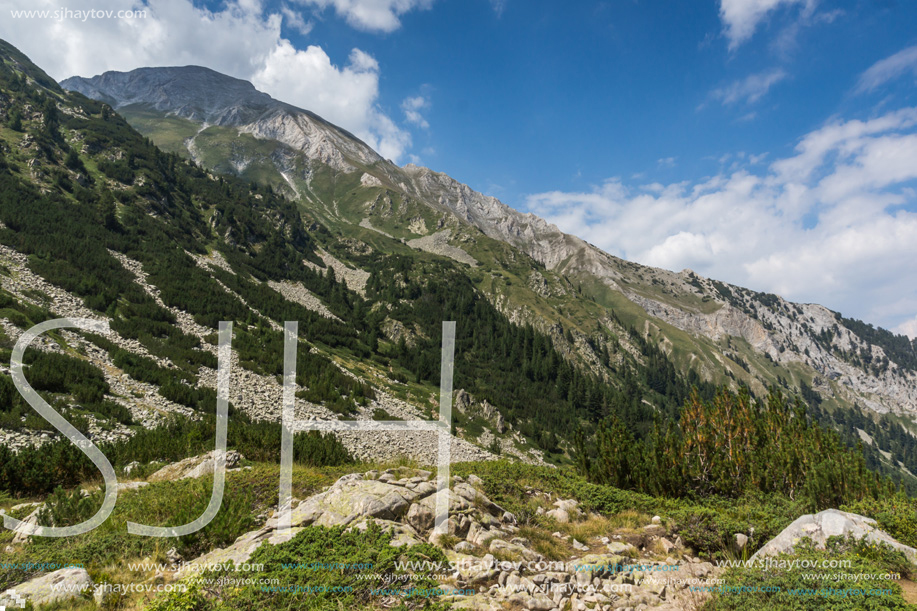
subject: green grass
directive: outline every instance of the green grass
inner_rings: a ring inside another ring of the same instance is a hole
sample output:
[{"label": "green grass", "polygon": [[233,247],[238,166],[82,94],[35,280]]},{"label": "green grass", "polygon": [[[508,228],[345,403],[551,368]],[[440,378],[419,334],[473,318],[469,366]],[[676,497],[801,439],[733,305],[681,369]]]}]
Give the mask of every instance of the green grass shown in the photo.
[{"label": "green grass", "polygon": [[141,104],[136,104],[120,108],[118,111],[137,131],[151,139],[157,147],[167,152],[174,152],[186,158],[190,156],[185,145],[185,140],[193,136],[200,129],[197,124],[189,120],[175,116],[165,116],[161,113]]}]

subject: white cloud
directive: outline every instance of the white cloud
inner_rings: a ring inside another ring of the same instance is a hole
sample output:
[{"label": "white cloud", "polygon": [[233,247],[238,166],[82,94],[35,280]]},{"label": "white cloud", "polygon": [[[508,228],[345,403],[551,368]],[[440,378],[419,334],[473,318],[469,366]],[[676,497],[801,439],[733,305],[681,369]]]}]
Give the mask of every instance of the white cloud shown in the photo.
[{"label": "white cloud", "polygon": [[895,54],[876,63],[860,75],[856,89],[857,93],[869,92],[909,72],[917,77],[917,44],[904,49]]},{"label": "white cloud", "polygon": [[502,15],[505,9],[508,0],[490,0],[491,5],[498,17]]},{"label": "white cloud", "polygon": [[754,156],[754,163],[732,164],[713,177],[694,182],[629,186],[613,178],[589,191],[540,193],[528,197],[528,209],[610,252],[641,263],[677,270],[688,266],[705,275],[760,290],[774,292],[795,300],[819,302],[845,313],[892,326],[915,316],[917,303],[917,191],[912,187],[917,178],[917,108],[907,108],[866,121],[833,122],[802,137],[793,155],[762,166],[763,156]]},{"label": "white cloud", "polygon": [[298,0],[302,4],[311,5],[322,9],[333,7],[338,15],[344,18],[352,26],[362,30],[378,32],[393,32],[402,26],[398,16],[415,9],[421,10],[428,9],[432,6],[432,0]]},{"label": "white cloud", "polygon": [[753,35],[758,25],[772,12],[783,6],[789,6],[803,4],[807,12],[812,10],[817,0],[720,0],[720,17],[724,24],[725,33],[729,41],[729,50],[734,50]]},{"label": "white cloud", "polygon": [[407,122],[415,125],[424,129],[429,128],[429,123],[420,112],[430,106],[429,100],[422,96],[407,97],[402,103],[401,107],[404,112],[405,116]]},{"label": "white cloud", "polygon": [[913,340],[917,338],[917,317],[916,317],[901,324],[893,330],[894,332],[908,337]]},{"label": "white cloud", "polygon": [[[146,19],[92,19],[86,20],[0,19],[0,36],[18,47],[54,78],[60,79],[75,75],[90,76],[110,70],[126,71],[146,66],[202,65],[233,76],[251,81],[259,88],[281,100],[310,110],[352,132],[388,158],[398,161],[410,146],[410,135],[381,110],[378,104],[380,67],[373,57],[357,49],[352,50],[345,66],[335,65],[322,47],[310,46],[304,50],[297,49],[281,35],[281,24],[306,29],[309,23],[296,21],[288,7],[281,7],[282,13],[266,12],[261,0],[228,0],[220,12],[194,6],[190,0],[149,0],[145,3],[135,2],[130,8],[148,11]],[[13,9],[57,9],[58,0],[8,0],[6,4]],[[124,0],[96,0],[94,8],[100,10],[128,10]],[[53,39],[54,45],[41,43]]]},{"label": "white cloud", "polygon": [[[741,102],[751,104],[757,101],[765,95],[773,85],[785,79],[789,75],[782,69],[777,68],[750,75],[742,80],[736,81],[726,86],[713,90],[709,96],[713,99],[719,101],[724,105],[731,105]],[[754,118],[754,113],[751,113],[750,119]]]},{"label": "white cloud", "polygon": [[798,37],[805,27],[810,27],[822,24],[831,24],[846,13],[841,9],[834,9],[829,11],[815,12],[808,10],[804,10],[802,15],[796,20],[782,28],[771,43],[771,47],[784,61],[788,61],[797,51],[799,46]]},{"label": "white cloud", "polygon": [[328,120],[353,132],[386,158],[398,160],[410,145],[410,135],[399,127],[377,107],[379,66],[376,60],[359,49],[352,49],[347,66],[339,67],[332,64],[331,59],[321,47],[311,46],[304,50],[295,49],[289,41],[281,40],[260,69],[250,78],[255,86],[277,98],[308,109]]},{"label": "white cloud", "polygon": [[307,22],[299,12],[292,10],[288,6],[283,6],[281,10],[284,18],[284,23],[289,27],[295,30],[304,36],[309,34],[312,30],[314,25],[311,21]]}]

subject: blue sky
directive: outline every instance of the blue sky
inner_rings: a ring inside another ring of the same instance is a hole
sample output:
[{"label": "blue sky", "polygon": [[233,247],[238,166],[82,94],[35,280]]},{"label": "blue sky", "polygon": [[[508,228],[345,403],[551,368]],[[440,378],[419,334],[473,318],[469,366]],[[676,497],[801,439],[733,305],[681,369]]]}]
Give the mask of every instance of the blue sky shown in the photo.
[{"label": "blue sky", "polygon": [[[753,36],[731,51],[717,2],[560,2],[543,0],[505,1],[498,13],[487,0],[435,1],[429,10],[415,10],[401,16],[402,27],[390,33],[357,31],[329,9],[312,18],[312,31],[305,37],[291,28],[284,32],[303,45],[321,43],[331,57],[344,58],[354,46],[367,51],[381,63],[380,104],[393,118],[405,97],[423,95],[430,105],[423,113],[431,128],[412,131],[414,154],[431,167],[446,172],[517,207],[524,207],[527,192],[581,187],[615,175],[670,182],[717,173],[721,156],[738,152],[788,154],[799,137],[836,115],[868,117],[890,89],[867,96],[850,95],[860,74],[876,62],[917,42],[917,5],[848,2],[804,17],[800,5],[782,6],[761,20]],[[771,87],[727,98],[729,89],[753,75],[777,75]],[[899,87],[900,102],[914,102],[913,78],[909,87]]]},{"label": "blue sky", "polygon": [[[400,164],[413,161],[444,172],[518,209],[534,212],[618,256],[675,270],[688,267],[707,275],[799,301],[812,301],[917,337],[917,3],[901,0],[701,0],[690,2],[620,0],[563,2],[544,0],[234,0],[204,3],[190,0],[95,0],[85,6],[68,1],[68,9],[147,10],[146,18],[70,20],[0,19],[0,36],[14,43],[57,78],[153,65],[201,64],[248,80],[277,98],[308,108],[345,127]],[[57,0],[1,0],[12,9],[58,9]]]}]

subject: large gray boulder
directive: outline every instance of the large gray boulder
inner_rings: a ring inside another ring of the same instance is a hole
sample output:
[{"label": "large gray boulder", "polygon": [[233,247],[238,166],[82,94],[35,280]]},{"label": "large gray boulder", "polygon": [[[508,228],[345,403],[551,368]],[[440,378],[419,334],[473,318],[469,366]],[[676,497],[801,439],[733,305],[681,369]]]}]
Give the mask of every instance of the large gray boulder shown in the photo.
[{"label": "large gray boulder", "polygon": [[[293,508],[291,515],[291,529],[288,534],[293,537],[307,525],[329,526],[342,525],[364,529],[368,519],[372,518],[379,522],[391,524],[405,519],[412,502],[424,500],[435,493],[436,487],[428,482],[386,477],[389,481],[367,478],[377,474],[370,472],[366,474],[354,473],[343,476],[324,492],[314,495]],[[258,530],[247,533],[225,548],[214,550],[196,560],[198,564],[233,562],[238,564],[246,562],[257,548],[266,542],[274,544],[287,540],[278,530],[279,516],[275,514]],[[420,541],[414,528],[409,523],[397,524],[394,545],[410,545]],[[424,476],[430,472],[416,471],[410,474]],[[382,475],[393,475],[394,469]]]},{"label": "large gray boulder", "polygon": [[863,516],[834,509],[830,509],[814,514],[803,515],[788,526],[782,532],[756,552],[751,558],[775,556],[782,553],[792,553],[795,546],[804,538],[810,538],[818,548],[824,549],[827,539],[832,536],[851,536],[857,539],[865,538],[868,542],[885,543],[905,554],[911,562],[917,563],[917,549],[901,544],[886,533],[878,529],[876,521]]},{"label": "large gray boulder", "polygon": [[37,608],[43,605],[79,598],[83,592],[93,592],[94,583],[85,569],[81,568],[64,568],[35,578],[7,590],[0,595],[0,608],[15,609],[24,608],[27,601]]},{"label": "large gray boulder", "polygon": [[325,526],[347,525],[358,520],[371,517],[386,520],[397,520],[406,514],[412,502],[435,492],[435,487],[431,486],[421,492],[393,483],[378,480],[364,479],[363,475],[355,473],[343,476],[325,492],[315,495],[297,506],[292,512],[292,526],[316,525]]},{"label": "large gray boulder", "polygon": [[[197,478],[214,473],[215,450],[206,454],[186,459],[166,466],[149,476],[148,480],[152,482],[165,481],[173,481],[188,478]],[[243,457],[238,451],[230,450],[225,453],[225,469],[231,469],[236,467]]]}]

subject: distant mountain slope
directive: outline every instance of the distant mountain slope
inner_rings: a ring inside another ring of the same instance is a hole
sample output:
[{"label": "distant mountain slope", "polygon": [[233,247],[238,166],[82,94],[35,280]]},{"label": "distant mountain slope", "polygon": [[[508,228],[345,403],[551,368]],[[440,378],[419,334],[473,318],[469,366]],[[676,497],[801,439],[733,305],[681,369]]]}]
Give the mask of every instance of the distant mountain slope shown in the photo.
[{"label": "distant mountain slope", "polygon": [[[585,296],[620,316],[635,312],[627,321],[655,339],[683,367],[696,367],[703,378],[718,382],[733,377],[761,391],[764,386],[786,380],[791,387],[813,386],[827,398],[849,406],[857,402],[880,412],[917,414],[917,350],[912,342],[886,334],[863,336],[864,327],[819,306],[792,304],[780,298],[706,279],[687,270],[678,274],[622,261],[530,214],[521,214],[491,197],[484,196],[444,174],[412,165],[399,169],[341,130],[327,129],[336,137],[323,139],[321,144],[337,148],[340,157],[308,141],[298,140],[277,125],[316,119],[311,113],[286,106],[233,79],[196,68],[164,68],[105,74],[89,79],[68,79],[62,85],[114,103],[140,129],[159,142],[165,132],[143,120],[140,110],[188,119],[208,134],[208,122],[236,128],[238,134],[253,134],[258,141],[240,140],[224,148],[216,135],[204,143],[200,136],[184,141],[185,153],[210,161],[209,166],[244,176],[266,140],[289,146],[285,155],[273,154],[273,174],[261,172],[259,178],[282,190],[343,235],[367,240],[367,229],[461,261],[488,261],[493,244],[481,244],[480,234],[513,247],[502,256],[524,253],[533,260],[519,279],[528,290],[507,287],[501,280],[479,281],[478,286],[510,317],[540,324],[545,330],[560,322],[587,336],[593,323],[560,313]],[[546,307],[529,307],[538,292],[565,293]],[[508,271],[505,260],[484,267],[491,276]],[[334,158],[354,160],[352,168],[327,163]],[[543,281],[554,286],[543,288],[539,264],[551,273]],[[584,359],[590,361],[587,348],[580,351]],[[584,292],[562,287],[571,283]]]},{"label": "distant mountain slope", "polygon": [[240,127],[259,138],[273,139],[308,153],[311,158],[316,158],[338,169],[348,168],[350,159],[367,165],[383,159],[350,133],[334,126],[312,113],[275,100],[268,95],[258,91],[249,82],[226,76],[204,67],[188,66],[169,68],[143,68],[126,73],[109,72],[90,79],[74,77],[62,81],[62,86],[109,104],[116,109],[138,105],[205,125]]}]

